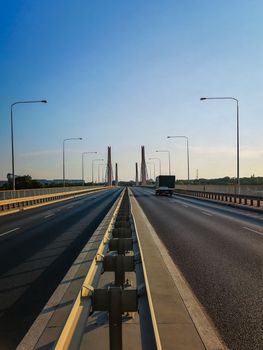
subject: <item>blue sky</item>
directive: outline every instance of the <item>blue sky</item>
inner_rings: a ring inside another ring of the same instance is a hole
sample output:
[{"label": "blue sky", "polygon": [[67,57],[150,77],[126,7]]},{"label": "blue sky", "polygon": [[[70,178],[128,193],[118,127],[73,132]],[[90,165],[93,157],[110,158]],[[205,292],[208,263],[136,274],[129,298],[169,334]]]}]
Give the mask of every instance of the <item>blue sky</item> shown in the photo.
[{"label": "blue sky", "polygon": [[[167,155],[154,153],[158,149],[171,150],[172,171],[180,178],[187,177],[185,140],[166,140],[167,135],[187,135],[190,140],[190,156],[191,178],[195,178],[197,168],[201,177],[236,176],[236,127],[235,104],[231,101],[199,101],[200,96],[234,96],[240,100],[240,176],[263,176],[262,99],[263,69],[263,4],[261,0],[240,1],[228,0],[212,1],[204,0],[174,1],[158,0],[108,1],[66,0],[24,1],[0,0],[0,179],[4,179],[11,168],[10,117],[10,103],[20,100],[48,98],[48,104],[20,105],[14,107],[16,174],[29,174],[35,178],[62,178],[62,139],[70,137],[83,137],[83,141],[67,142],[67,178],[81,178],[81,153],[85,151],[98,151],[97,158],[106,158],[107,145],[111,145],[113,161],[119,164],[119,179],[134,179],[134,163],[140,160],[140,146],[145,145],[147,158],[161,156],[163,172],[168,170]],[[90,178],[91,155],[86,160],[86,174]]]}]

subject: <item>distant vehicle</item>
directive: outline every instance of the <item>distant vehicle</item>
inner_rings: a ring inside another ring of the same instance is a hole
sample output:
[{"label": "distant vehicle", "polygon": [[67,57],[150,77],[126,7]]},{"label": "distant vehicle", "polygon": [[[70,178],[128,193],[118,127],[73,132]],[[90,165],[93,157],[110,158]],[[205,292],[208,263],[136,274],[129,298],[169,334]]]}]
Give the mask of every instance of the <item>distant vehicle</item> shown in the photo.
[{"label": "distant vehicle", "polygon": [[175,186],[175,176],[167,175],[161,175],[157,177],[156,178],[156,187],[155,192],[156,196],[159,195],[166,194],[172,196]]}]

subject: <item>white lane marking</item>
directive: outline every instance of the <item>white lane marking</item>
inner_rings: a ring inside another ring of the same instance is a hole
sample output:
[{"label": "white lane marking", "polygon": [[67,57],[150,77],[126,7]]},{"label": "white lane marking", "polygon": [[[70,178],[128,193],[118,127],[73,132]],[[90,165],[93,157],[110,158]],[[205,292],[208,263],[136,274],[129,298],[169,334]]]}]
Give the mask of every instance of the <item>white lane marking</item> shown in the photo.
[{"label": "white lane marking", "polygon": [[188,208],[190,206],[183,204],[182,206],[186,208]]},{"label": "white lane marking", "polygon": [[263,236],[263,233],[260,232],[247,227],[242,227],[245,229],[258,234]]},{"label": "white lane marking", "polygon": [[214,216],[212,214],[202,211],[202,214],[209,216]]},{"label": "white lane marking", "polygon": [[47,218],[55,215],[53,212],[52,214],[46,215],[45,218]]},{"label": "white lane marking", "polygon": [[8,231],[0,234],[0,236],[3,236],[7,234],[15,231],[21,229],[19,228],[15,228],[13,229]]}]

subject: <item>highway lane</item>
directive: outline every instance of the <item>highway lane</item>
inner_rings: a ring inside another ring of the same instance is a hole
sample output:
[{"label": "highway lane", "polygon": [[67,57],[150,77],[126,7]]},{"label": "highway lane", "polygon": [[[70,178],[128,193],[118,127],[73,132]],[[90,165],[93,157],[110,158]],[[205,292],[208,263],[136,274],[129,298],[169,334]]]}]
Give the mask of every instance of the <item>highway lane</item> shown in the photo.
[{"label": "highway lane", "polygon": [[167,248],[174,261],[182,272],[198,299],[202,304],[218,329],[221,335],[230,349],[239,350],[263,350],[263,229],[262,214],[255,213],[191,199],[175,196],[171,198],[167,197],[155,197],[154,192],[148,189],[133,188],[133,193],[159,236]]},{"label": "highway lane", "polygon": [[81,250],[104,217],[120,193],[120,189],[112,189],[83,196],[63,202],[59,202],[20,213],[11,214],[0,218],[0,349],[14,349],[31,325]]}]

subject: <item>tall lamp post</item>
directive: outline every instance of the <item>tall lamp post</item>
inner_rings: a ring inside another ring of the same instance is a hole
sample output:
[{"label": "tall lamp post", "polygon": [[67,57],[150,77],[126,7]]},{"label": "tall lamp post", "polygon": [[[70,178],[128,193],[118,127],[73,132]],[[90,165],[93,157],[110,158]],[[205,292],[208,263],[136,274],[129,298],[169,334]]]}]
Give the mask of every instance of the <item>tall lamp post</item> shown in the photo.
[{"label": "tall lamp post", "polygon": [[14,161],[15,163],[14,156],[14,140],[13,121],[13,106],[17,105],[18,104],[22,104],[41,103],[47,103],[47,100],[27,100],[25,101],[17,101],[11,104],[11,138],[12,156],[12,187],[14,191],[15,189],[15,168]]},{"label": "tall lamp post", "polygon": [[154,175],[156,175],[155,168],[155,163],[153,162],[149,162],[146,164],[153,165],[153,170],[154,180],[156,176]]},{"label": "tall lamp post", "polygon": [[151,157],[153,158],[149,158],[149,160],[158,160],[159,162],[159,175],[161,175],[161,159],[156,157]]},{"label": "tall lamp post", "polygon": [[82,152],[82,177],[83,185],[85,183],[84,176],[84,155],[87,154],[97,154],[97,152]]},{"label": "tall lamp post", "polygon": [[[104,167],[108,165],[104,163],[100,164],[98,164],[98,180],[99,184],[101,182],[103,182],[103,168],[106,168]],[[102,175],[100,178],[100,174],[102,173]],[[104,178],[105,180],[105,177]]]},{"label": "tall lamp post", "polygon": [[189,158],[189,138],[186,136],[167,136],[167,138],[184,138],[186,139],[187,151],[187,163],[188,179],[188,184],[190,180],[190,173]]},{"label": "tall lamp post", "polygon": [[68,139],[64,139],[63,142],[63,186],[65,189],[65,143],[66,141],[75,140],[82,140],[82,138],[66,138]]},{"label": "tall lamp post", "polygon": [[170,155],[170,151],[168,150],[156,150],[156,152],[163,152],[168,153],[169,168],[169,175],[171,175],[171,168]]},{"label": "tall lamp post", "polygon": [[94,182],[94,162],[100,161],[104,161],[104,159],[93,159],[92,162],[92,185]]},{"label": "tall lamp post", "polygon": [[236,102],[236,116],[237,134],[237,181],[238,191],[240,191],[240,171],[239,160],[240,156],[239,143],[239,102],[237,98],[231,97],[201,97],[200,99],[201,101],[208,100],[232,100]]},{"label": "tall lamp post", "polygon": [[[148,177],[148,180],[152,179],[151,178],[151,163],[148,163],[147,161],[146,165]],[[149,174],[148,172],[149,170]]]}]

